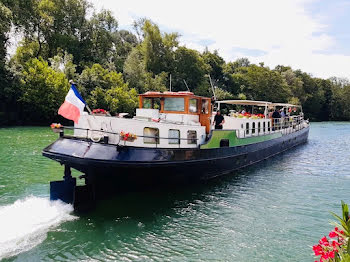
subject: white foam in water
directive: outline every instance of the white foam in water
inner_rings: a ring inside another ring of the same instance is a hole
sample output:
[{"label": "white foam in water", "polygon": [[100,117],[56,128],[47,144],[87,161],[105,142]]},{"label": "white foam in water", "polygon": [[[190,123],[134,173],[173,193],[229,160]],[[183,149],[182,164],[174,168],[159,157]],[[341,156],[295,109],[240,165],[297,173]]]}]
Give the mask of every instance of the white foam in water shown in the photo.
[{"label": "white foam in water", "polygon": [[50,201],[50,199],[31,196],[22,200],[18,200],[14,203],[10,205],[0,207],[0,261],[4,258],[13,256],[25,251],[29,250],[39,244],[46,239],[48,231],[56,227],[64,222],[78,218],[70,214],[73,210],[73,207],[60,201]]}]

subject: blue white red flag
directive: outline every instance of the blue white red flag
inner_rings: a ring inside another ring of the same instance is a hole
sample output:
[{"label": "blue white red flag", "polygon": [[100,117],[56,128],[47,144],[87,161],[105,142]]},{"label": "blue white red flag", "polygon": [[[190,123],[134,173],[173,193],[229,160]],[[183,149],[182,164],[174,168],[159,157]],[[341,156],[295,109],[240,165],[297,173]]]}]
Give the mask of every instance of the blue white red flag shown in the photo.
[{"label": "blue white red flag", "polygon": [[84,109],[86,103],[79,93],[75,85],[73,84],[72,83],[69,91],[65,98],[65,102],[63,103],[59,109],[58,114],[59,114],[66,118],[74,121],[74,123],[78,123],[80,116],[82,113]]}]

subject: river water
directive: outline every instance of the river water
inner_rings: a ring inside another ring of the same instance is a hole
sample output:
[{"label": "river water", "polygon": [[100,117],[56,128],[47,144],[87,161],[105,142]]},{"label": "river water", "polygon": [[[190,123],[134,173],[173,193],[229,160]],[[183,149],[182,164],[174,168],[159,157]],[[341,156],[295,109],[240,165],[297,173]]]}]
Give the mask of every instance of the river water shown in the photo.
[{"label": "river water", "polygon": [[350,202],[350,122],[329,123],[312,123],[308,143],[288,152],[236,173],[207,183],[184,188],[144,193],[129,193],[101,203],[93,212],[79,216],[73,213],[70,205],[49,201],[49,181],[60,180],[63,174],[63,168],[57,163],[41,156],[41,149],[58,138],[49,128],[33,127],[0,128],[0,260],[7,261],[299,261],[314,261],[312,246],[332,228],[330,210],[340,214],[340,200]]}]

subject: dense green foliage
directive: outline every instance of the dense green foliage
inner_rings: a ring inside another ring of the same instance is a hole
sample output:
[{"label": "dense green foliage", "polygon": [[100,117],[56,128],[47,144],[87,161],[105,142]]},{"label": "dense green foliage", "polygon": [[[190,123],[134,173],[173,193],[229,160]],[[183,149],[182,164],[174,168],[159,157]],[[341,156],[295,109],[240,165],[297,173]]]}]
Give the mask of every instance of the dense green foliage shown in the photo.
[{"label": "dense green foliage", "polygon": [[[97,13],[86,0],[0,0],[0,125],[17,124],[49,123],[58,117],[57,111],[69,87],[68,80],[73,79],[77,82],[79,90],[91,108],[105,108],[113,114],[121,112],[128,112],[132,114],[137,106],[137,94],[149,91],[164,91],[169,89],[170,77],[172,84],[172,90],[177,91],[189,89],[199,95],[213,96],[209,80],[209,75],[215,87],[217,99],[243,99],[266,100],[276,102],[288,102],[301,104],[307,117],[313,120],[350,120],[350,83],[345,79],[334,78],[328,79],[315,78],[304,72],[283,66],[272,68],[266,67],[262,62],[258,65],[252,64],[244,57],[232,62],[226,62],[217,51],[211,52],[206,50],[202,53],[179,45],[178,33],[163,33],[156,24],[144,18],[134,22],[134,33],[118,29],[118,22],[107,9]],[[17,34],[23,36],[14,55],[9,58],[7,50],[11,28]]]}]

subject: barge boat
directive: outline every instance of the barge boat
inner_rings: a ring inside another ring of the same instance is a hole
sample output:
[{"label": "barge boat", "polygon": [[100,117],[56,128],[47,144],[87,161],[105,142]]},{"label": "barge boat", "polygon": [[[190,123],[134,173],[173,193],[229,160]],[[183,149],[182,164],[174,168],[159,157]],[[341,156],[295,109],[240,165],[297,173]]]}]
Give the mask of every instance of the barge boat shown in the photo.
[{"label": "barge boat", "polygon": [[[89,114],[85,111],[80,117],[79,122],[72,127],[59,127],[59,139],[43,150],[42,155],[65,165],[64,180],[50,182],[50,199],[58,199],[76,206],[85,201],[93,201],[106,194],[132,187],[152,188],[166,184],[183,183],[209,179],[226,174],[258,162],[306,142],[308,138],[309,124],[303,117],[301,106],[263,101],[237,100],[217,101],[216,108],[225,110],[223,129],[214,129],[213,123],[212,102],[210,98],[197,96],[190,92],[148,92],[139,96],[139,105],[133,118],[116,117],[105,114]],[[71,167],[83,173],[80,178],[85,179],[85,185],[77,187],[76,180],[71,174]],[[271,112],[278,107],[288,113],[286,117],[271,118]],[[250,108],[261,114],[250,114],[238,111]],[[73,129],[73,135],[67,135],[67,129]],[[236,112],[227,110],[236,107]]]}]

